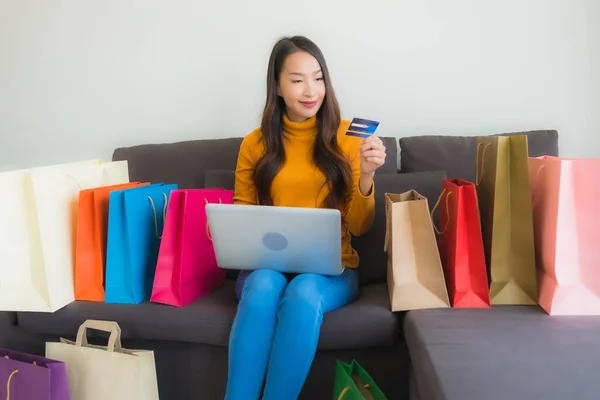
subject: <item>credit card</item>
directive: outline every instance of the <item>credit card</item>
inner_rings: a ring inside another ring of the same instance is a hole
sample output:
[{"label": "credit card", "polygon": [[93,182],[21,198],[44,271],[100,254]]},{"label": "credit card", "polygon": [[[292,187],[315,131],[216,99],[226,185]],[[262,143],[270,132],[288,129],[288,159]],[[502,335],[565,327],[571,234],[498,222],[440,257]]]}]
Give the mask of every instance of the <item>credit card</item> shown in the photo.
[{"label": "credit card", "polygon": [[379,123],[378,121],[371,120],[359,118],[354,118],[351,123],[345,135],[366,138],[374,134],[378,127]]}]

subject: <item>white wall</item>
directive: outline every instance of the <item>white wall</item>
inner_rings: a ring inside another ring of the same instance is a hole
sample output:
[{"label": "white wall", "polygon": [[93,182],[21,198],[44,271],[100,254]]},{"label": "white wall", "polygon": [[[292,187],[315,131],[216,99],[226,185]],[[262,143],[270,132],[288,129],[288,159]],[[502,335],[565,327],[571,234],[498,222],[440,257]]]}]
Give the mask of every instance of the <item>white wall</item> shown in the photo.
[{"label": "white wall", "polygon": [[115,147],[154,142],[170,142],[189,139],[241,136],[257,126],[263,103],[266,66],[271,46],[280,35],[302,33],[316,41],[326,55],[345,118],[360,116],[381,120],[380,134],[400,137],[425,134],[472,135],[534,129],[559,129],[562,155],[600,157],[600,8],[598,0],[443,0],[300,1],[266,0],[243,1],[155,0],[0,0],[0,168],[5,169],[101,157],[109,159]]}]

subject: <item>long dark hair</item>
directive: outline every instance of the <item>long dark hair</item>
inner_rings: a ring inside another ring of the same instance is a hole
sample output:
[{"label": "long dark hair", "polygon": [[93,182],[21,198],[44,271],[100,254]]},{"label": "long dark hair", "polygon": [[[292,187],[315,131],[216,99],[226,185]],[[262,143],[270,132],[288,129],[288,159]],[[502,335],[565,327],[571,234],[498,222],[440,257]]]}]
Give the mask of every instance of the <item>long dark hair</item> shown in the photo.
[{"label": "long dark hair", "polygon": [[265,150],[263,155],[256,164],[254,170],[254,180],[257,192],[258,203],[262,205],[272,205],[271,191],[272,181],[279,171],[285,159],[285,153],[283,143],[283,115],[285,111],[285,104],[283,98],[278,95],[278,84],[282,68],[287,57],[295,52],[302,51],[309,53],[319,62],[323,76],[326,93],[322,104],[317,114],[317,138],[314,146],[313,157],[316,166],[326,177],[325,185],[329,186],[330,192],[325,200],[327,208],[338,208],[352,186],[352,177],[350,165],[343,155],[337,142],[337,132],[340,124],[341,116],[338,102],[332,86],[327,65],[321,51],[315,43],[302,36],[281,38],[274,46],[269,61],[267,77],[267,93],[266,102],[262,118],[261,128]]}]

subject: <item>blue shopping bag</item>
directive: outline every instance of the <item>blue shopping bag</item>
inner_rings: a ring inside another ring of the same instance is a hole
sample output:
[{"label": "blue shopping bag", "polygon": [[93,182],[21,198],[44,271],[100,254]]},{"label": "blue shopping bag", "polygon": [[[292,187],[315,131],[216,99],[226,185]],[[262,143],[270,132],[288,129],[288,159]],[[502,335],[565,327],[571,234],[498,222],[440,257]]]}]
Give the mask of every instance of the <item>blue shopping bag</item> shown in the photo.
[{"label": "blue shopping bag", "polygon": [[171,190],[177,190],[179,185],[173,184],[156,183],[149,185],[111,192],[109,202],[105,287],[105,303],[138,304],[149,299],[151,294],[163,225]]}]

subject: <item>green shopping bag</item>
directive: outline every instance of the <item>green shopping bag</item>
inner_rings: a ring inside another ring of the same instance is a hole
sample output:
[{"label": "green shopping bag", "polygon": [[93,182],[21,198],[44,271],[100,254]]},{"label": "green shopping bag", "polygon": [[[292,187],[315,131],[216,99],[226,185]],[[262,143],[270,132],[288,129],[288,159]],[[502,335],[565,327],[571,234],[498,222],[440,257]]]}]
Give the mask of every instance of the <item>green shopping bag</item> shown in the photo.
[{"label": "green shopping bag", "polygon": [[333,400],[388,400],[365,369],[363,369],[355,359],[349,365],[337,360],[336,367],[334,393]]}]

